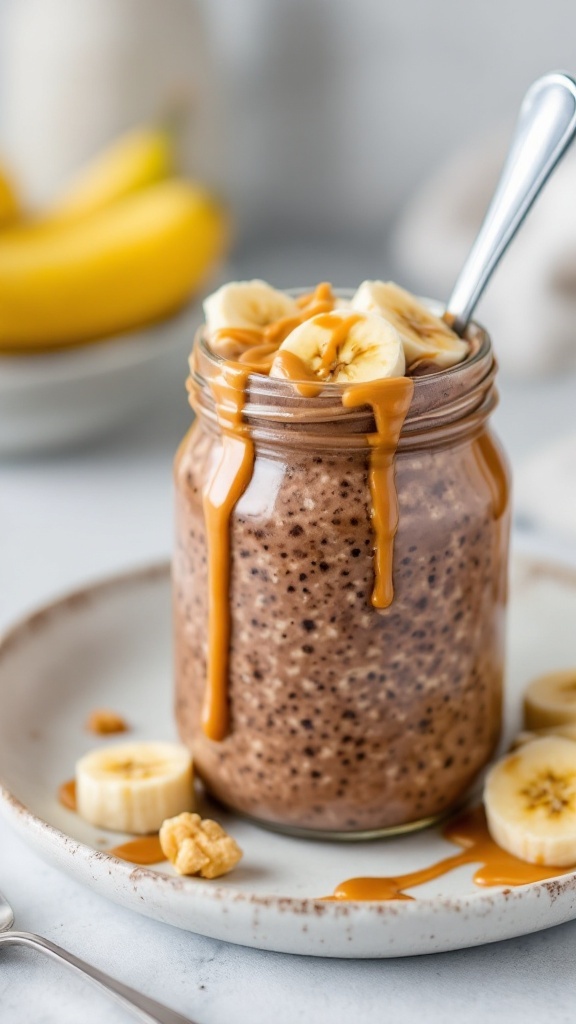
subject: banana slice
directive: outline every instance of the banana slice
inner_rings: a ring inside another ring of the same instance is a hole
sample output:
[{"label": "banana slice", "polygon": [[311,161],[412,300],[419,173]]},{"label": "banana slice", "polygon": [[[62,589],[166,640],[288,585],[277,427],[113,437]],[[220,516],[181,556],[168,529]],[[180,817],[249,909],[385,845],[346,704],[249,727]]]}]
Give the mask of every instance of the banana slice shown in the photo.
[{"label": "banana slice", "polygon": [[157,742],[134,742],[99,748],[82,757],[76,764],[76,792],[78,814],[93,825],[115,831],[143,834],[158,831],[165,819],[193,809],[193,776],[191,756],[185,747],[176,744]]},{"label": "banana slice", "polygon": [[526,689],[524,697],[524,720],[525,728],[530,730],[547,728],[568,724],[576,724],[576,669],[551,672],[537,678]]},{"label": "banana slice", "polygon": [[530,742],[495,765],[486,778],[484,800],[489,831],[496,843],[511,854],[531,863],[563,867],[576,863],[576,743],[555,735]]},{"label": "banana slice", "polygon": [[300,311],[295,301],[285,293],[275,289],[264,281],[258,279],[244,282],[232,282],[224,285],[205,299],[203,306],[208,331],[215,331],[227,328],[248,329],[261,329],[276,321],[293,316],[298,317]]},{"label": "banana slice", "polygon": [[282,343],[270,371],[270,377],[286,377],[283,353],[289,353],[299,358],[295,369],[301,368],[317,379],[329,383],[352,383],[403,376],[405,369],[405,361],[402,343],[398,331],[378,314],[353,312],[349,310],[336,310],[309,318],[293,330]]},{"label": "banana slice", "polygon": [[468,344],[456,335],[444,321],[435,316],[408,292],[392,282],[372,281],[364,281],[359,287],[352,300],[352,308],[360,311],[377,312],[388,320],[399,332],[403,343],[407,365],[417,360],[426,359],[436,364],[440,368],[447,368],[462,361],[468,353]]},{"label": "banana slice", "polygon": [[523,730],[516,735],[511,745],[510,750],[518,749],[528,743],[545,736],[560,736],[570,740],[576,743],[576,722],[569,722],[563,725],[547,728],[535,730]]}]

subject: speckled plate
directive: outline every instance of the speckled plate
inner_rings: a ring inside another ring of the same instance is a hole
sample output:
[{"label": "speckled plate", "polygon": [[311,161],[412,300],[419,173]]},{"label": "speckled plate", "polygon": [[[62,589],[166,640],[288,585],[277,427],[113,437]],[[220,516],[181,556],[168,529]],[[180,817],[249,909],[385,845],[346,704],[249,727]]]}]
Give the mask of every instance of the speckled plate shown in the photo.
[{"label": "speckled plate", "polygon": [[[177,877],[166,863],[153,869],[135,867],[104,852],[120,838],[94,829],[57,803],[57,786],[72,775],[75,760],[96,742],[82,730],[86,715],[96,707],[109,706],[124,714],[133,725],[135,738],[172,738],[169,580],[166,566],[114,578],[50,605],[14,628],[0,644],[0,806],[14,827],[41,856],[110,899],[157,920],[212,937],[259,948],[308,955],[359,958],[421,954],[477,945],[542,929],[576,917],[576,871],[550,881],[513,888],[478,889],[472,882],[473,867],[463,867],[415,891],[415,902],[329,903],[318,900],[348,876],[405,873],[457,852],[434,829],[407,837],[356,844],[336,844],[286,838],[213,810],[244,848],[244,860],[231,876],[214,882]],[[515,729],[521,686],[536,672],[576,663],[576,572],[523,558],[514,565],[510,626],[507,735]]]}]

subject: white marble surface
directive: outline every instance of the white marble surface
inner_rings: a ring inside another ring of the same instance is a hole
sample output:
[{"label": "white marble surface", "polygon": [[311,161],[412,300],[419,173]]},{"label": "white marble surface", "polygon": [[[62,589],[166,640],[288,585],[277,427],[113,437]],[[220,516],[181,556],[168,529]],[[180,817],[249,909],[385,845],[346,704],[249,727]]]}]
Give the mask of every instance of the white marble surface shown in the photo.
[{"label": "white marble surface", "polygon": [[[0,886],[13,902],[19,928],[39,931],[124,981],[173,1006],[201,1024],[257,1024],[274,1020],[276,1024],[348,1024],[351,1018],[370,1024],[387,1020],[435,1024],[454,1019],[473,1024],[490,1020],[495,1024],[546,1019],[549,1024],[574,1021],[576,921],[547,932],[478,949],[407,960],[350,962],[300,958],[254,951],[179,932],[115,906],[42,863],[0,820]],[[0,627],[56,593],[125,566],[168,557],[171,540],[171,457],[188,415],[184,400],[160,409],[123,434],[84,451],[47,459],[0,465]],[[10,950],[0,956],[0,1024],[101,1024],[114,1024],[131,1019],[82,982],[30,951]],[[573,415],[573,380],[547,384],[541,392],[505,384],[498,425],[517,464],[537,444],[570,426]],[[548,538],[547,547],[553,554],[563,550],[558,540]]]}]

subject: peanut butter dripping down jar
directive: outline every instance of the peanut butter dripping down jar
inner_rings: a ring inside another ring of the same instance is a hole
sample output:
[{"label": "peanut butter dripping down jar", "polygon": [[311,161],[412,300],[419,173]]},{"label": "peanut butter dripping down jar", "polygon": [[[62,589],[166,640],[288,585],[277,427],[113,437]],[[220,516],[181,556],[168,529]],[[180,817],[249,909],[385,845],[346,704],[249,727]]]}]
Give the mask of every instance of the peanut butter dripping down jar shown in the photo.
[{"label": "peanut butter dripping down jar", "polygon": [[[350,329],[362,316],[354,312],[335,323],[318,309],[330,311],[334,304],[329,285],[320,285],[300,317],[282,319],[261,332],[239,329],[225,330],[227,344],[239,344],[244,349],[236,360],[223,361],[209,383],[222,436],[221,454],[206,485],[203,498],[208,556],[208,580],[209,592],[207,682],[202,718],[203,729],[208,738],[218,741],[224,739],[229,729],[228,700],[228,655],[231,631],[229,592],[230,584],[230,515],[250,482],[254,464],[254,446],[243,420],[244,400],[249,374],[266,368],[285,336],[301,321],[313,315],[331,334],[318,372],[314,375],[299,357],[289,351],[279,354],[283,378],[293,383],[300,394],[310,398],[320,393],[319,379],[326,375]],[[367,438],[372,447],[370,463],[370,489],[374,530],[374,586],[371,603],[377,608],[387,608],[393,598],[392,569],[392,548],[398,518],[393,465],[399,434],[413,394],[413,380],[403,378],[371,382],[342,389],[342,403],[347,407],[368,405],[373,409],[377,430]]]},{"label": "peanut butter dripping down jar", "polygon": [[177,547],[174,562],[178,728],[185,743],[193,744],[197,770],[216,798],[261,822],[290,831],[350,837],[406,830],[435,820],[457,802],[491,754],[499,733],[508,520],[506,467],[485,422],[494,402],[494,367],[488,338],[472,327],[473,356],[456,368],[426,377],[375,382],[346,388],[309,382],[306,394],[290,380],[270,379],[254,370],[271,339],[236,339],[239,346],[226,362],[213,356],[201,335],[196,342],[190,395],[199,417],[176,459]]}]

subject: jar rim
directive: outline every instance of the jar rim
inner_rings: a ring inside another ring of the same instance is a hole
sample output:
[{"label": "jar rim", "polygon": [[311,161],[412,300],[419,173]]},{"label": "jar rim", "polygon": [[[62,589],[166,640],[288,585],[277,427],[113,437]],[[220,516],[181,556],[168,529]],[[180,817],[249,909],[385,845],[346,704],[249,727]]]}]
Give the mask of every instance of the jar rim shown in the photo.
[{"label": "jar rim", "polygon": [[[446,441],[449,435],[467,433],[485,420],[497,403],[494,385],[496,366],[489,334],[481,325],[473,321],[468,326],[464,336],[472,346],[472,353],[462,362],[434,373],[413,377],[414,390],[411,404],[402,429],[399,448],[431,434]],[[317,435],[333,430],[337,433],[336,443],[341,444],[343,435],[348,435],[352,444],[358,444],[358,435],[366,435],[374,430],[372,410],[365,406],[345,408],[342,403],[343,392],[355,385],[323,384],[315,397],[301,395],[291,381],[251,372],[247,377],[243,417],[254,439],[260,437],[277,438],[281,432]],[[213,396],[209,386],[210,380],[227,361],[209,347],[203,324],[196,334],[189,381],[190,400],[194,408],[215,424],[216,418]],[[444,307],[438,300],[420,299],[435,315],[441,315]],[[333,289],[339,297],[349,298],[353,289]],[[286,289],[294,297],[311,289]],[[446,431],[437,428],[448,428],[452,423],[455,429]]]},{"label": "jar rim", "polygon": [[[474,364],[486,357],[492,348],[490,336],[484,326],[472,319],[467,326],[463,337],[473,345],[475,350],[463,361],[445,369],[441,369],[436,372],[413,377],[415,390],[422,391],[432,382],[437,382],[439,377],[447,379],[470,368]],[[271,378],[266,374],[253,371],[248,375],[251,387],[258,386],[261,381],[266,381],[265,390],[271,396],[278,387],[278,394],[284,397],[288,391],[294,391],[294,385],[297,381],[284,381],[279,378]],[[216,367],[226,363],[226,359],[210,348],[205,331],[205,324],[201,324],[196,334],[195,342],[208,362]],[[439,300],[417,295],[417,300],[436,316],[442,317],[447,306]],[[352,384],[320,383],[321,395],[336,397],[340,397],[347,388],[355,386]],[[332,290],[338,298],[350,299],[356,293],[354,288],[336,287]],[[295,298],[310,292],[310,287],[301,286],[281,290],[290,296]]]}]

